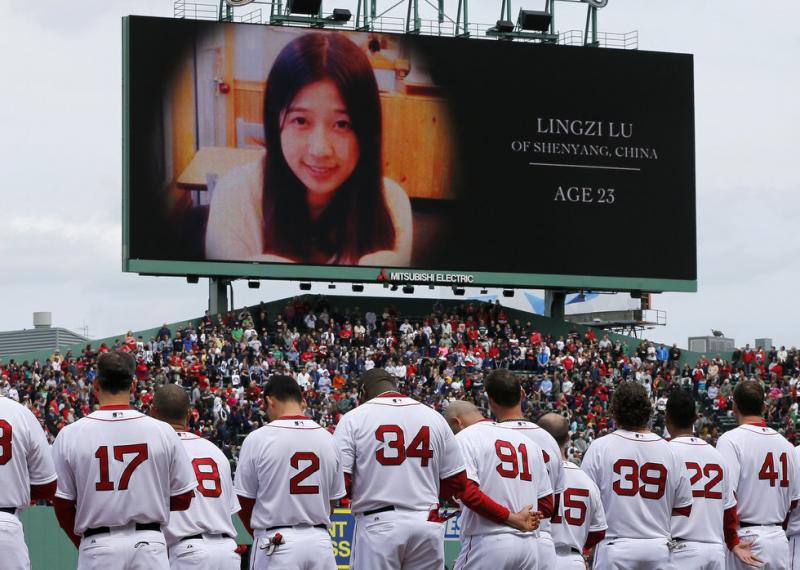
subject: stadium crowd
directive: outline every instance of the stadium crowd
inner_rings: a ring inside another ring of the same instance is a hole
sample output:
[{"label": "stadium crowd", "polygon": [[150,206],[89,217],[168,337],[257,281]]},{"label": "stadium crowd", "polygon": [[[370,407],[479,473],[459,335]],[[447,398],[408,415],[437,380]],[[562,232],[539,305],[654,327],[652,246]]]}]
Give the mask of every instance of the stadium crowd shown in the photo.
[{"label": "stadium crowd", "polygon": [[193,408],[189,429],[216,443],[234,465],[243,436],[267,422],[262,395],[262,385],[272,373],[290,374],[304,388],[308,415],[332,431],[343,414],[358,404],[357,375],[379,366],[399,378],[402,391],[444,413],[452,400],[469,399],[486,411],[489,404],[483,388],[486,373],[501,366],[519,372],[525,392],[523,411],[532,419],[552,410],[569,418],[571,437],[570,455],[578,462],[593,439],[615,427],[607,408],[616,385],[623,379],[634,379],[645,387],[655,407],[654,431],[662,434],[667,397],[674,388],[693,391],[698,407],[697,433],[713,443],[719,435],[719,423],[731,415],[732,391],[738,381],[748,377],[760,380],[766,388],[769,423],[796,444],[797,384],[800,373],[800,353],[794,348],[753,349],[748,345],[734,352],[731,360],[704,356],[693,364],[683,362],[680,349],[631,338],[629,342],[613,341],[589,328],[556,338],[536,330],[532,323],[511,319],[500,303],[469,302],[449,310],[435,302],[429,315],[407,319],[391,307],[378,314],[356,308],[339,310],[324,298],[294,298],[278,315],[269,315],[264,306],[213,317],[209,315],[176,331],[164,325],[153,338],[135,337],[131,332],[111,344],[88,345],[79,353],[57,351],[45,361],[0,362],[0,393],[22,402],[40,419],[51,442],[63,426],[91,413],[97,403],[91,387],[98,354],[113,350],[129,351],[136,356],[138,388],[131,400],[135,407],[147,413],[156,388],[165,383],[179,383],[190,393]]}]

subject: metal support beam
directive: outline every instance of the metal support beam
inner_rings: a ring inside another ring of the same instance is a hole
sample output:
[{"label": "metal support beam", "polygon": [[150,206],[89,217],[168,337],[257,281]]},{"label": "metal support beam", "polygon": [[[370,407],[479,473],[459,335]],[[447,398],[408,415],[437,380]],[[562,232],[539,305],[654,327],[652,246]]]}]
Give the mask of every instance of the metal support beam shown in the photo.
[{"label": "metal support beam", "polygon": [[417,34],[421,32],[421,22],[419,12],[419,0],[408,0],[408,4],[406,22],[406,33],[415,33]]},{"label": "metal support beam", "polygon": [[228,294],[228,287],[231,283],[230,280],[222,278],[209,278],[209,313],[212,315],[227,313],[230,309]]},{"label": "metal support beam", "polygon": [[566,292],[558,290],[550,290],[545,290],[544,308],[545,316],[560,320],[564,320],[565,310]]},{"label": "metal support beam", "polygon": [[455,31],[455,35],[458,37],[470,37],[469,26],[468,0],[459,0],[458,3],[456,24]]}]

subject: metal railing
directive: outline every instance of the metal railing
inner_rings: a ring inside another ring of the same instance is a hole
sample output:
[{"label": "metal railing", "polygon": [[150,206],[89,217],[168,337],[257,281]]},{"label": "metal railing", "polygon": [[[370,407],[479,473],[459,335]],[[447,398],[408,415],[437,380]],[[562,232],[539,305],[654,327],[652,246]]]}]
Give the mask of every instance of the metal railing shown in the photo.
[{"label": "metal railing", "polygon": [[[618,49],[633,50],[638,49],[638,30],[625,33],[598,32],[597,37],[598,47]],[[591,41],[591,37],[587,39],[584,30],[569,30],[559,34],[559,44],[563,45],[582,46]]]},{"label": "metal railing", "polygon": [[[406,18],[385,16],[369,20],[369,31],[392,33],[405,33],[409,32],[432,36],[467,36],[474,39],[497,39],[487,36],[486,32],[493,26],[480,23],[470,23],[465,30],[463,23],[457,27],[455,22],[449,19],[442,21],[431,19],[416,19],[416,25],[408,25]],[[219,4],[202,3],[189,0],[174,0],[174,17],[182,19],[211,20],[219,19]],[[597,47],[629,50],[638,48],[638,31],[623,33],[597,32]],[[258,24],[270,24],[270,10],[261,8],[252,9],[256,5],[269,6],[271,2],[257,2],[233,11],[233,21]],[[586,46],[584,30],[570,30],[558,34],[558,45]],[[357,30],[356,14],[353,14],[351,20],[343,25],[336,25],[337,29]],[[283,21],[282,25],[306,27],[308,24]],[[331,16],[323,12],[322,17]],[[248,6],[251,10],[243,13]]]}]

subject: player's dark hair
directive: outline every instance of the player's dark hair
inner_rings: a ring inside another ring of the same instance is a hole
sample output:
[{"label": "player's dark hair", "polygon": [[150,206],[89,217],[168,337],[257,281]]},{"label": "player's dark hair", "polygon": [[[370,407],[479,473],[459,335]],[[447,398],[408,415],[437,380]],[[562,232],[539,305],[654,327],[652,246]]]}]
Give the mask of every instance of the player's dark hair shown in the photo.
[{"label": "player's dark hair", "polygon": [[764,390],[760,383],[756,381],[745,380],[738,383],[734,390],[733,396],[737,409],[741,415],[762,416],[764,409]]},{"label": "player's dark hair", "polygon": [[359,388],[366,401],[388,391],[396,391],[397,387],[397,379],[386,371],[385,369],[376,367],[369,370],[364,373],[359,377],[358,382]]},{"label": "player's dark hair", "polygon": [[136,365],[133,356],[128,353],[116,351],[101,354],[97,360],[97,379],[101,390],[112,394],[116,394],[130,390]]},{"label": "player's dark hair", "polygon": [[169,423],[182,423],[186,422],[190,405],[190,401],[189,396],[185,389],[175,384],[168,384],[161,387],[156,391],[152,401],[152,407],[155,408],[153,416],[160,420]]},{"label": "player's dark hair", "polygon": [[485,388],[487,395],[499,405],[505,407],[511,407],[519,404],[521,397],[521,389],[520,382],[516,375],[507,369],[495,369],[487,377],[485,383]]},{"label": "player's dark hair", "polygon": [[296,380],[289,376],[283,375],[272,375],[269,379],[264,388],[264,395],[274,398],[281,402],[294,401],[299,404],[302,402],[303,396],[302,391]]},{"label": "player's dark hair", "polygon": [[640,429],[648,426],[652,412],[652,405],[643,386],[635,382],[623,382],[617,388],[611,402],[611,413],[618,425],[625,429]]},{"label": "player's dark hair", "polygon": [[694,398],[690,392],[680,389],[672,390],[666,405],[666,415],[668,420],[676,427],[685,429],[686,428],[691,428],[697,416]]}]

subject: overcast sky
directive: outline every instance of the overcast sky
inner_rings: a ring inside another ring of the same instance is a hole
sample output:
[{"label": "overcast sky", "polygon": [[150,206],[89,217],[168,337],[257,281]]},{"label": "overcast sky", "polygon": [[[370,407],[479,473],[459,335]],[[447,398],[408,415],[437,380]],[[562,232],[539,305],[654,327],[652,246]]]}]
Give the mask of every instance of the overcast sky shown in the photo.
[{"label": "overcast sky", "polygon": [[[201,315],[208,297],[205,281],[193,286],[178,278],[141,277],[121,272],[121,17],[128,14],[173,16],[172,0],[0,0],[0,173],[0,331],[31,327],[33,311],[52,311],[55,325],[73,329],[87,324],[94,338]],[[772,337],[777,344],[799,345],[800,304],[797,299],[800,195],[800,27],[800,1],[774,0],[760,5],[742,0],[611,0],[600,16],[600,29],[611,32],[639,31],[640,49],[690,53],[695,55],[699,293],[695,294],[663,294],[654,298],[655,307],[667,311],[668,326],[648,333],[653,339],[685,345],[687,336],[708,333],[713,326],[743,345],[757,337]],[[236,284],[236,305],[296,292],[295,286],[265,284],[260,290],[249,291],[244,284]],[[469,17],[476,22],[491,23],[498,19],[500,0],[472,0]],[[559,30],[581,29],[586,8],[560,4]],[[641,223],[673,234],[684,230],[659,217],[656,201],[651,211],[641,213]],[[326,1],[325,8],[356,6],[353,0]],[[654,252],[653,262],[668,263],[670,252]],[[512,5],[539,9],[544,0],[533,0]],[[379,5],[391,6],[394,2],[379,0]],[[635,239],[635,229],[623,238]]]}]

